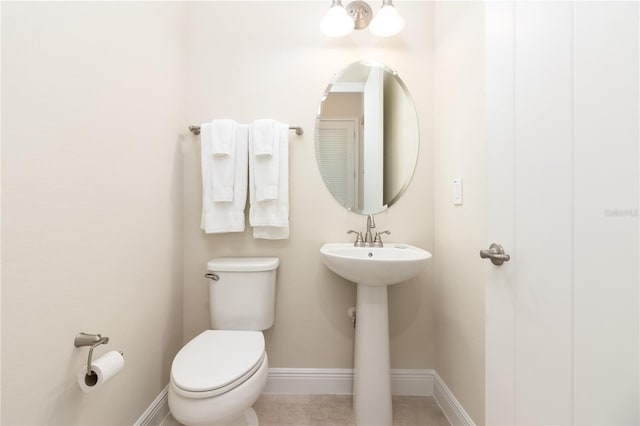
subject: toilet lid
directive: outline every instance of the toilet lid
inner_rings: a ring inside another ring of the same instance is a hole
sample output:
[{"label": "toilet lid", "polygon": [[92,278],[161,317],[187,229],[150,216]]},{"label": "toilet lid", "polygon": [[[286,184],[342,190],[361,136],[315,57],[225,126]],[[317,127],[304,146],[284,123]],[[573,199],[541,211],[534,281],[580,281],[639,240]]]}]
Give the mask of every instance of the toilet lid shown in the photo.
[{"label": "toilet lid", "polygon": [[192,392],[204,392],[228,386],[242,378],[257,367],[264,357],[265,346],[263,334],[258,331],[235,331],[207,330],[193,339],[182,348],[174,359],[171,370],[172,380],[181,389]]}]

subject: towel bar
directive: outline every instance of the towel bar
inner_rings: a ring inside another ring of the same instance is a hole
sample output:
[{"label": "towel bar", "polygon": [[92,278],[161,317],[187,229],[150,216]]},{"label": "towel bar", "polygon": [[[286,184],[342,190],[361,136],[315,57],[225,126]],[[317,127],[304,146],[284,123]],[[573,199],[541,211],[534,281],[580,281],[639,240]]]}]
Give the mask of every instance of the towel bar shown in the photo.
[{"label": "towel bar", "polygon": [[[303,135],[304,131],[302,127],[296,126],[290,126],[289,129],[291,130],[295,130],[296,135]],[[196,126],[192,125],[193,126],[189,126],[189,129],[193,134],[198,135],[200,134],[200,126]]]}]

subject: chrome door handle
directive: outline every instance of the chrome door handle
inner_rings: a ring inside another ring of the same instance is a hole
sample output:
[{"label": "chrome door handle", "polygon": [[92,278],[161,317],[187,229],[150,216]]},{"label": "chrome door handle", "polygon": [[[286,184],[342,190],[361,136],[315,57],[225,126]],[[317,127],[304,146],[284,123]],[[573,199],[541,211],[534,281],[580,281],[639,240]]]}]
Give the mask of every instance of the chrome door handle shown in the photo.
[{"label": "chrome door handle", "polygon": [[480,258],[489,258],[494,265],[502,265],[506,261],[510,261],[510,257],[507,253],[506,255],[503,248],[499,243],[492,243],[489,249],[482,249],[480,252]]}]

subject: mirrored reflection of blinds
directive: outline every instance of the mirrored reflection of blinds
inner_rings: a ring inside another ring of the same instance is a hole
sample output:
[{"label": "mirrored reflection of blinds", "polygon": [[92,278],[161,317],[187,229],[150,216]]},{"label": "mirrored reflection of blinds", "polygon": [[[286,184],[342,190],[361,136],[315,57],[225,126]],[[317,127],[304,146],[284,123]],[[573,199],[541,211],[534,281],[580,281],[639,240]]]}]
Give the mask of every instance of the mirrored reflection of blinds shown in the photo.
[{"label": "mirrored reflection of blinds", "polygon": [[353,207],[354,201],[354,161],[353,130],[341,123],[342,127],[332,127],[337,123],[333,122],[327,126],[319,126],[316,130],[316,144],[315,142],[316,156],[324,182],[334,197],[345,207]]}]

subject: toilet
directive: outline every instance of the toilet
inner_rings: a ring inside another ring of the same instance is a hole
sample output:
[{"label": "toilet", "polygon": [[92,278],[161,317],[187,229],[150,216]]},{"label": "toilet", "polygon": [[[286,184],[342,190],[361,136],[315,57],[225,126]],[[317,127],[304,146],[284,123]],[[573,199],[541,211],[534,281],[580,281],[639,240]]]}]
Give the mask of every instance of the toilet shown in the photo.
[{"label": "toilet", "polygon": [[207,263],[209,291],[210,323],[212,329],[204,331],[186,344],[174,358],[171,369],[168,397],[169,408],[175,419],[185,425],[258,425],[258,419],[252,407],[261,394],[267,382],[268,362],[262,331],[273,326],[275,311],[276,270],[279,264],[279,258],[267,257],[263,258],[216,258]]}]

